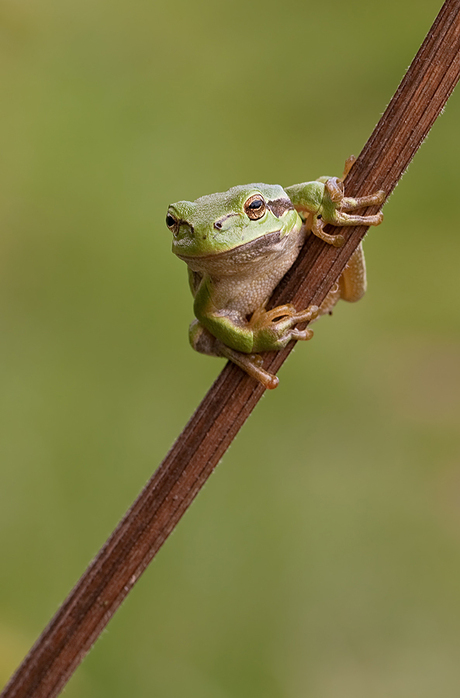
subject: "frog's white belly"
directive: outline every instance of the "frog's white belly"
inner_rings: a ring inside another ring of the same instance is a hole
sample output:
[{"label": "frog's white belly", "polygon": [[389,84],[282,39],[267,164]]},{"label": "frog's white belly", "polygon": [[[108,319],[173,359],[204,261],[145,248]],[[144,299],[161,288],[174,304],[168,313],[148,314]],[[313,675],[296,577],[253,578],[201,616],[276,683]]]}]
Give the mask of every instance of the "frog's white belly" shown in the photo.
[{"label": "frog's white belly", "polygon": [[234,311],[244,316],[248,315],[264,304],[278,283],[294,262],[298,255],[303,243],[305,236],[303,232],[286,236],[282,238],[279,244],[264,250],[243,269],[241,264],[238,273],[217,274],[212,276],[212,297],[213,303],[217,310],[227,311]]}]

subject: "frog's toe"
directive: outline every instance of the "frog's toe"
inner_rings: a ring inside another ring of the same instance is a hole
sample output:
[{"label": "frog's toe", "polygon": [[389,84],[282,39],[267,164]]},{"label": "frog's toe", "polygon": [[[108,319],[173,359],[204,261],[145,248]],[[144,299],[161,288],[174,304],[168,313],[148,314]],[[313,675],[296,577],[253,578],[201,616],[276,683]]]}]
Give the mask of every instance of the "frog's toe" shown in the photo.
[{"label": "frog's toe", "polygon": [[284,305],[278,306],[270,310],[264,312],[264,320],[267,326],[268,325],[277,320],[282,318],[295,316],[296,312],[295,306],[292,304],[286,304]]},{"label": "frog's toe", "polygon": [[311,339],[314,335],[313,331],[309,329],[300,330],[295,327],[291,332],[290,339],[298,341],[307,341]]},{"label": "frog's toe", "polygon": [[256,353],[252,354],[246,354],[232,349],[220,343],[220,347],[221,355],[227,358],[238,366],[250,376],[262,384],[266,389],[273,389],[277,387],[279,383],[279,379],[274,375],[265,370],[262,365],[263,361],[262,356]]},{"label": "frog's toe", "polygon": [[292,320],[296,323],[309,322],[317,318],[319,313],[319,307],[315,305],[311,305],[303,311],[298,312],[293,316]]},{"label": "frog's toe", "polygon": [[[324,220],[320,217],[316,216],[313,220],[311,229],[314,235],[324,241],[336,247],[340,247],[345,243],[345,238],[340,234],[336,234],[332,235],[327,233],[323,230],[324,224]],[[334,217],[327,221],[333,225],[343,225],[343,223],[339,222],[339,217],[337,212]]]},{"label": "frog's toe", "polygon": [[343,174],[341,178],[341,181],[343,181],[349,173],[356,161],[357,160],[356,156],[352,155],[345,161],[345,164]]},{"label": "frog's toe", "polygon": [[253,365],[260,368],[263,364],[263,358],[260,354],[256,353],[252,353],[247,355],[247,360]]},{"label": "frog's toe", "polygon": [[345,243],[345,237],[340,234],[339,234],[335,236],[330,236],[334,238],[331,240],[331,244],[335,247],[339,248],[340,247]]}]

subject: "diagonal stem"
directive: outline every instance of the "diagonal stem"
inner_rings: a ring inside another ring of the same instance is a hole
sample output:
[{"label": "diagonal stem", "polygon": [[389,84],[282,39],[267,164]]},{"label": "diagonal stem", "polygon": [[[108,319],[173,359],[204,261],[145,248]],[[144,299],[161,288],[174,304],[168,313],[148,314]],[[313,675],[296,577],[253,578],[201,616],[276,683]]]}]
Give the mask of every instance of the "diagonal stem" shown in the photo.
[{"label": "diagonal stem", "polygon": [[[52,698],[60,692],[140,576],[187,509],[219,461],[264,392],[263,388],[230,362],[225,367],[160,466],[118,526],[69,595],[1,694],[1,698]],[[460,76],[460,0],[447,0],[383,116],[369,139],[346,181],[347,196],[363,195],[381,189],[391,193],[446,103]],[[295,264],[276,289],[271,300],[272,306],[292,301],[299,309],[312,303],[320,304],[340,275],[352,254],[366,233],[366,227],[348,228],[346,243],[340,248],[332,248],[316,238],[308,240]],[[263,367],[275,374],[292,349],[292,345],[281,351],[267,353]]]}]

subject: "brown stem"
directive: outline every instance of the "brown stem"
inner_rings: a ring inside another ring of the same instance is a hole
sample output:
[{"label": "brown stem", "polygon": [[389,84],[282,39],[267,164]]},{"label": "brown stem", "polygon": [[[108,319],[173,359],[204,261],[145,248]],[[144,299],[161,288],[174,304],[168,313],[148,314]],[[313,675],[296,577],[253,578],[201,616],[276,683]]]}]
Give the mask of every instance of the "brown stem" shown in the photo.
[{"label": "brown stem", "polygon": [[[171,450],[133,505],[65,601],[2,693],[1,698],[50,698],[58,694],[98,637],[123,600],[189,506],[264,392],[264,388],[230,362],[224,368]],[[460,76],[460,0],[447,0],[396,93],[346,180],[347,195],[356,196],[382,189],[388,194],[392,191],[444,106]],[[343,247],[334,249],[316,238],[308,240],[299,258],[273,294],[272,305],[293,302],[299,309],[313,303],[319,305],[333,285],[366,232],[364,227],[348,229]],[[291,350],[291,346],[281,352],[266,354],[264,365],[271,372],[277,371]]]}]

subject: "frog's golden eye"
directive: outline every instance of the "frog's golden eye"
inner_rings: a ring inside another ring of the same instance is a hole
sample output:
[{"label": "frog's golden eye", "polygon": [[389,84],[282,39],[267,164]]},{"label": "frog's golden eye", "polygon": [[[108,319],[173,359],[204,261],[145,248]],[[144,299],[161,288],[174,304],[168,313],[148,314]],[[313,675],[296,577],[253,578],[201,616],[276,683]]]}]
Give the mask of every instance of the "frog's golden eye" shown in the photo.
[{"label": "frog's golden eye", "polygon": [[265,214],[266,208],[266,204],[264,198],[259,194],[255,194],[246,201],[244,205],[244,209],[247,216],[252,220],[256,220],[261,218]]}]

